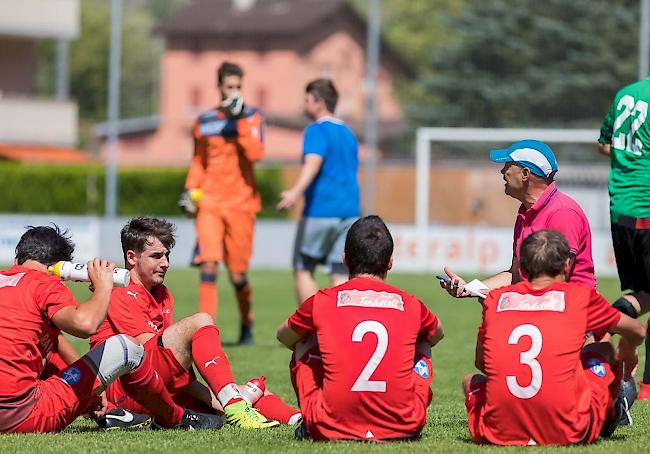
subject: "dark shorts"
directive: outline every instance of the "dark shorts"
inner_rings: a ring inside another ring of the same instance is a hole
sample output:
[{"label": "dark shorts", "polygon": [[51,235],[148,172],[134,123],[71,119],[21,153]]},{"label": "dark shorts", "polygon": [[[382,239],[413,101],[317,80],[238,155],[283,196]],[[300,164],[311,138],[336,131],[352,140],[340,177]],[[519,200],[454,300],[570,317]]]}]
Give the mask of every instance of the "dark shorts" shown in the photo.
[{"label": "dark shorts", "polygon": [[294,270],[304,270],[313,271],[319,264],[324,265],[326,274],[338,274],[347,275],[348,271],[342,260],[347,232],[351,226],[358,218],[326,218],[304,217],[300,220],[294,245],[293,266]]},{"label": "dark shorts", "polygon": [[611,225],[611,229],[613,245],[619,277],[621,282],[621,290],[644,291],[650,291],[650,223],[643,222],[643,220],[625,216],[620,216],[617,223]]}]

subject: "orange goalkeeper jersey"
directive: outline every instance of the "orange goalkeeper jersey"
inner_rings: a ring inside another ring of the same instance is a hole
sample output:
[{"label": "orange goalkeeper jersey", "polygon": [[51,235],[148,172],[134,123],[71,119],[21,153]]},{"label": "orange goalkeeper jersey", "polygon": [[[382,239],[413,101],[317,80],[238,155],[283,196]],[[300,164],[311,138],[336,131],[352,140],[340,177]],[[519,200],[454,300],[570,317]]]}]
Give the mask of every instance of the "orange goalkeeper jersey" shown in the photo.
[{"label": "orange goalkeeper jersey", "polygon": [[199,207],[206,209],[235,208],[242,211],[257,212],[261,209],[261,200],[256,187],[253,168],[254,163],[262,158],[263,153],[262,134],[262,115],[256,108],[245,107],[240,118],[236,119],[227,118],[224,113],[215,108],[199,116],[193,128],[195,152],[185,183],[186,188],[200,188],[204,192]]}]

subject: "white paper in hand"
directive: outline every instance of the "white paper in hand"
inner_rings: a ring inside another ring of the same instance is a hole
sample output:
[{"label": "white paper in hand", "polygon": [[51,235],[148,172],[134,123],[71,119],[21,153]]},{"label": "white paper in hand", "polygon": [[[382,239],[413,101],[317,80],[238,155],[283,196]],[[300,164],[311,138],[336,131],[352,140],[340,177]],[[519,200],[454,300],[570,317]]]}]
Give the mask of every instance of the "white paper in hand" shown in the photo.
[{"label": "white paper in hand", "polygon": [[477,296],[482,298],[486,298],[486,294],[488,289],[487,285],[478,279],[475,279],[464,285],[464,289],[474,296]]}]

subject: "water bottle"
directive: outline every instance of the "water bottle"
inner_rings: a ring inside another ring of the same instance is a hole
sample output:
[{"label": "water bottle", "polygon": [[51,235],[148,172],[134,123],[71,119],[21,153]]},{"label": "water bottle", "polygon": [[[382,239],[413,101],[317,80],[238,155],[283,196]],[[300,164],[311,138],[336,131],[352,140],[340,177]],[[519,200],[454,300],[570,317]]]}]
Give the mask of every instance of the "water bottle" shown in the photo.
[{"label": "water bottle", "polygon": [[[55,264],[48,267],[48,271],[54,275],[59,277],[64,280],[68,280],[80,282],[90,282],[90,280],[86,264],[77,263],[66,261],[60,261]],[[130,273],[128,270],[121,268],[115,268],[113,272],[113,281],[115,286],[122,287],[128,287],[130,280]]]},{"label": "water bottle", "polygon": [[253,378],[248,381],[241,392],[242,397],[246,401],[251,405],[253,405],[264,395],[265,387],[264,382],[266,378],[265,376],[262,376],[258,378]]}]

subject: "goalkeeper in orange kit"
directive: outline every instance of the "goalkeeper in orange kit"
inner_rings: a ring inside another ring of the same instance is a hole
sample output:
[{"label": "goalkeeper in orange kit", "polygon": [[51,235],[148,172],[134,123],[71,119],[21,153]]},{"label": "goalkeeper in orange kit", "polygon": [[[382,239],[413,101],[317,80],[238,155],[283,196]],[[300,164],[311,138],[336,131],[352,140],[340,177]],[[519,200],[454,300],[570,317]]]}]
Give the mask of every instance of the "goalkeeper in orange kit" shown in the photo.
[{"label": "goalkeeper in orange kit", "polygon": [[190,215],[196,217],[196,230],[198,241],[197,254],[193,263],[200,265],[201,271],[199,294],[199,309],[216,317],[218,302],[216,287],[219,262],[223,261],[228,269],[230,281],[234,287],[241,317],[240,344],[249,345],[253,344],[251,300],[251,288],[246,275],[251,257],[256,213],[261,209],[261,200],[256,187],[253,168],[255,162],[261,159],[263,154],[262,133],[262,114],[256,109],[244,104],[241,92],[243,73],[240,65],[224,62],[217,71],[218,87],[221,98],[220,104],[199,116],[193,128],[195,152],[185,183],[185,190],[178,204]]}]

